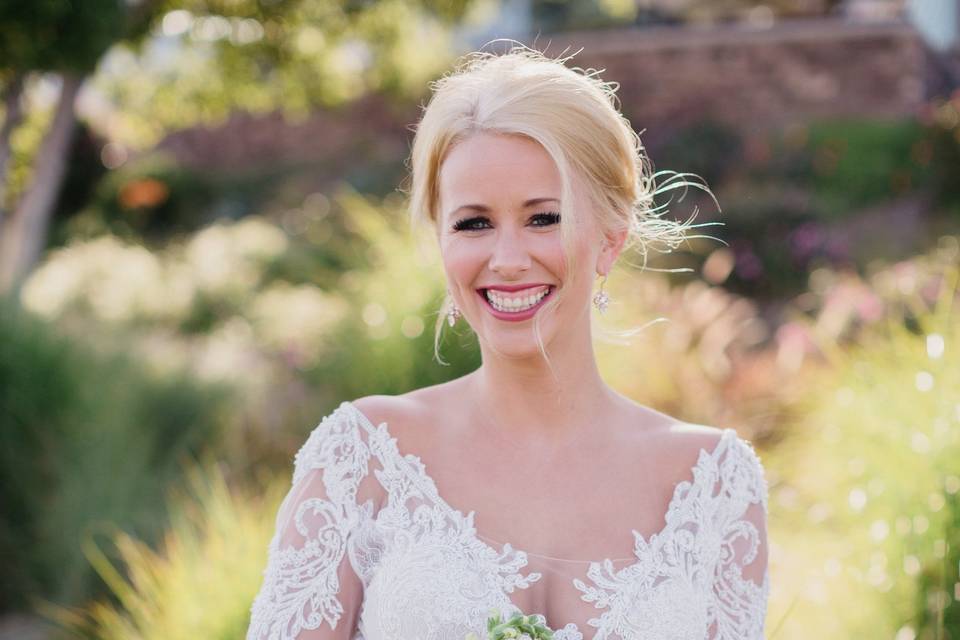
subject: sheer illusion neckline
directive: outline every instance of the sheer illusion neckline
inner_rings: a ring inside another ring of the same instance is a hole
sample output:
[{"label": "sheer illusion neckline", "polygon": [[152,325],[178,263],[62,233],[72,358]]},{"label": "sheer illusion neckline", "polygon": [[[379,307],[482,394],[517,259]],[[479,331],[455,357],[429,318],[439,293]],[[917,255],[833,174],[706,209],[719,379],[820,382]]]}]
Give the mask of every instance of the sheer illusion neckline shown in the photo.
[{"label": "sheer illusion neckline", "polygon": [[[435,481],[430,475],[426,466],[418,455],[411,453],[403,454],[397,447],[396,452],[401,462],[400,466],[421,489],[425,489],[441,508],[459,521],[469,523],[475,538],[495,552],[497,551],[488,544],[491,542],[525,555],[541,559],[578,565],[590,565],[608,562],[612,563],[637,560],[636,556],[598,561],[562,558],[531,552],[480,534],[475,528],[476,510],[470,510],[467,514],[449,504],[440,493]],[[661,516],[662,527],[647,538],[634,529],[630,529],[634,536],[643,540],[644,544],[649,544],[654,540],[662,540],[670,529],[669,513],[677,510],[681,502],[693,495],[692,490],[683,495],[679,490],[683,484],[696,485],[703,474],[692,473],[699,466],[704,455],[711,459],[716,460],[728,439],[736,436],[736,431],[729,427],[721,430],[721,435],[711,452],[701,446],[695,463],[689,470],[694,477],[677,482],[666,511]],[[342,406],[348,406],[371,433],[382,428],[388,438],[396,444],[397,440],[390,433],[387,421],[381,421],[379,426],[374,424],[367,416],[349,401],[343,401]]]}]

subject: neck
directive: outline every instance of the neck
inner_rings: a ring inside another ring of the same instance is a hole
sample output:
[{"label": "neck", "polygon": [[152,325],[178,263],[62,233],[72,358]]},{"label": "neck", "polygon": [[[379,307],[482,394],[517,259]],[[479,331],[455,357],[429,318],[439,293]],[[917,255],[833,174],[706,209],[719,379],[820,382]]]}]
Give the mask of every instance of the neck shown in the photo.
[{"label": "neck", "polygon": [[471,375],[469,394],[475,401],[474,409],[483,423],[518,445],[546,446],[550,448],[571,442],[594,424],[599,416],[606,415],[617,394],[601,379],[588,329],[577,333],[582,339],[547,346],[553,370],[538,350],[528,358],[505,358],[483,349],[483,365]]}]

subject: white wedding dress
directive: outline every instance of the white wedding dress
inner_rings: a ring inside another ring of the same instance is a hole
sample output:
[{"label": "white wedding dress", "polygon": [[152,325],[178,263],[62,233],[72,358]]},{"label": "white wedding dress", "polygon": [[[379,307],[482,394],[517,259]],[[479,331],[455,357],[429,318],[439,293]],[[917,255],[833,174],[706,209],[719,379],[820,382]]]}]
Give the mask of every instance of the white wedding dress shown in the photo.
[{"label": "white wedding dress", "polygon": [[623,549],[595,562],[552,558],[489,542],[474,529],[474,511],[465,515],[447,504],[418,456],[400,453],[386,422],[376,426],[350,402],[344,402],[318,425],[296,456],[291,490],[279,509],[261,589],[252,605],[247,640],[287,639],[310,640],[462,640],[470,631],[485,639],[487,617],[494,608],[506,618],[512,611],[544,615],[557,640],[762,640],[769,586],[765,549],[760,553],[766,530],[767,488],[763,468],[752,446],[728,427],[712,452],[701,449],[690,479],[676,486],[660,531],[646,539],[635,530],[625,529]]}]

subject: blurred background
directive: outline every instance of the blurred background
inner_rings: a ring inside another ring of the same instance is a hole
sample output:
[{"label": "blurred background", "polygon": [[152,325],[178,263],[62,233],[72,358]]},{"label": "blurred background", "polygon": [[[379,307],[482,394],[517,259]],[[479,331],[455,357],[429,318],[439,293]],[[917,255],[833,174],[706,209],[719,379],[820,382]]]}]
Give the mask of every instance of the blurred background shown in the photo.
[{"label": "blurred background", "polygon": [[607,284],[613,302],[600,327],[622,330],[661,318],[627,343],[598,342],[601,370],[612,385],[635,400],[689,421],[737,429],[759,452],[769,483],[770,602],[766,633],[777,640],[818,638],[959,639],[960,631],[960,321],[957,310],[960,233],[960,2],[955,0],[81,0],[0,1],[0,638],[242,638],[259,584],[278,503],[289,486],[293,455],[316,423],[342,401],[373,393],[395,394],[462,375],[480,364],[476,341],[462,322],[441,344],[445,367],[433,360],[432,329],[444,291],[441,263],[409,234],[402,191],[410,140],[431,80],[446,71],[456,56],[496,38],[514,38],[554,56],[579,52],[571,62],[618,83],[622,109],[640,134],[655,168],[698,174],[714,190],[720,210],[699,190],[661,200],[672,218],[716,222],[671,254],[652,254],[645,272],[639,255],[626,256]]}]

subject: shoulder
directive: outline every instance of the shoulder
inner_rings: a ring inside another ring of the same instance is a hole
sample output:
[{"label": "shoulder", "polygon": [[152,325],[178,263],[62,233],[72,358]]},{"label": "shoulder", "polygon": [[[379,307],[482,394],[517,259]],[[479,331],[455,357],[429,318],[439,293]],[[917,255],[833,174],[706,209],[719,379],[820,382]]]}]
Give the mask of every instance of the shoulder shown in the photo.
[{"label": "shoulder", "polygon": [[658,465],[667,475],[673,469],[691,469],[700,465],[702,458],[710,467],[716,467],[720,474],[719,480],[731,478],[744,485],[759,498],[766,499],[766,483],[763,466],[751,442],[743,438],[732,428],[721,428],[677,420],[649,433],[650,445],[657,453]]},{"label": "shoulder", "polygon": [[392,428],[396,424],[407,422],[414,418],[419,407],[415,401],[408,396],[370,395],[351,400],[350,404],[364,416],[372,424],[376,426],[385,422]]},{"label": "shoulder", "polygon": [[715,465],[719,475],[717,481],[730,485],[724,487],[724,491],[728,494],[744,498],[751,503],[761,503],[766,511],[768,492],[768,487],[764,467],[751,441],[742,437],[732,428],[719,428],[693,424],[686,424],[678,428],[680,448],[687,451],[687,455],[693,455],[694,465],[701,455],[706,455],[710,461],[711,466]]},{"label": "shoulder", "polygon": [[670,448],[682,454],[698,454],[701,449],[710,452],[715,451],[725,437],[735,436],[735,432],[730,434],[731,430],[705,425],[678,421],[664,428],[663,437]]},{"label": "shoulder", "polygon": [[429,444],[430,439],[427,435],[430,415],[429,406],[417,392],[394,396],[388,395],[371,395],[358,398],[349,403],[372,428],[379,428],[384,424],[390,436],[398,441],[401,450],[418,450],[422,444]]},{"label": "shoulder", "polygon": [[395,439],[417,423],[416,403],[402,396],[372,395],[349,401],[345,400],[323,417],[307,438],[294,457],[294,483],[314,471],[323,470],[324,483],[328,485],[356,485],[364,474],[363,470],[368,468],[372,457],[380,458],[383,454],[380,447],[384,446],[383,434]]},{"label": "shoulder", "polygon": [[701,449],[710,452],[715,450],[725,436],[729,438],[728,430],[706,425],[687,422],[668,414],[638,403],[632,399],[617,393],[624,418],[621,422],[625,427],[622,431],[630,439],[636,438],[644,449],[655,451],[659,458],[672,458],[674,461],[696,459]]},{"label": "shoulder", "polygon": [[345,400],[323,417],[307,438],[297,455],[298,460],[302,458],[323,459],[328,457],[339,458],[344,456],[338,451],[346,446],[355,448],[357,443],[367,441],[369,435],[386,423],[388,431],[392,435],[407,429],[416,422],[416,403],[402,396],[372,395],[349,401]]},{"label": "shoulder", "polygon": [[677,420],[650,431],[646,436],[647,447],[656,454],[656,465],[666,477],[675,477],[680,472],[677,483],[687,478],[690,469],[697,465],[702,455],[714,455],[722,445],[723,440],[731,436],[726,430],[704,425],[692,424]]},{"label": "shoulder", "polygon": [[456,414],[458,405],[464,393],[463,386],[469,376],[415,389],[400,395],[371,395],[362,397],[352,401],[353,407],[360,412],[376,427],[386,422],[390,434],[400,440],[422,438],[429,441],[429,435],[425,439],[423,434],[429,434],[447,417]]},{"label": "shoulder", "polygon": [[[655,453],[658,459],[667,459],[673,463],[684,463],[691,459],[695,461],[701,450],[714,451],[720,443],[728,430],[701,424],[690,423],[647,406],[639,404],[629,398],[621,397],[624,409],[621,423],[624,427],[621,432],[627,434],[627,438],[633,440],[643,449]],[[689,468],[689,464],[683,464],[681,468]]]},{"label": "shoulder", "polygon": [[739,435],[734,428],[719,428],[705,425],[685,423],[679,423],[671,428],[671,436],[674,442],[674,448],[684,455],[699,455],[704,453],[716,459],[718,463],[727,461],[738,464],[744,464],[757,467],[762,473],[762,465],[752,443]]}]

